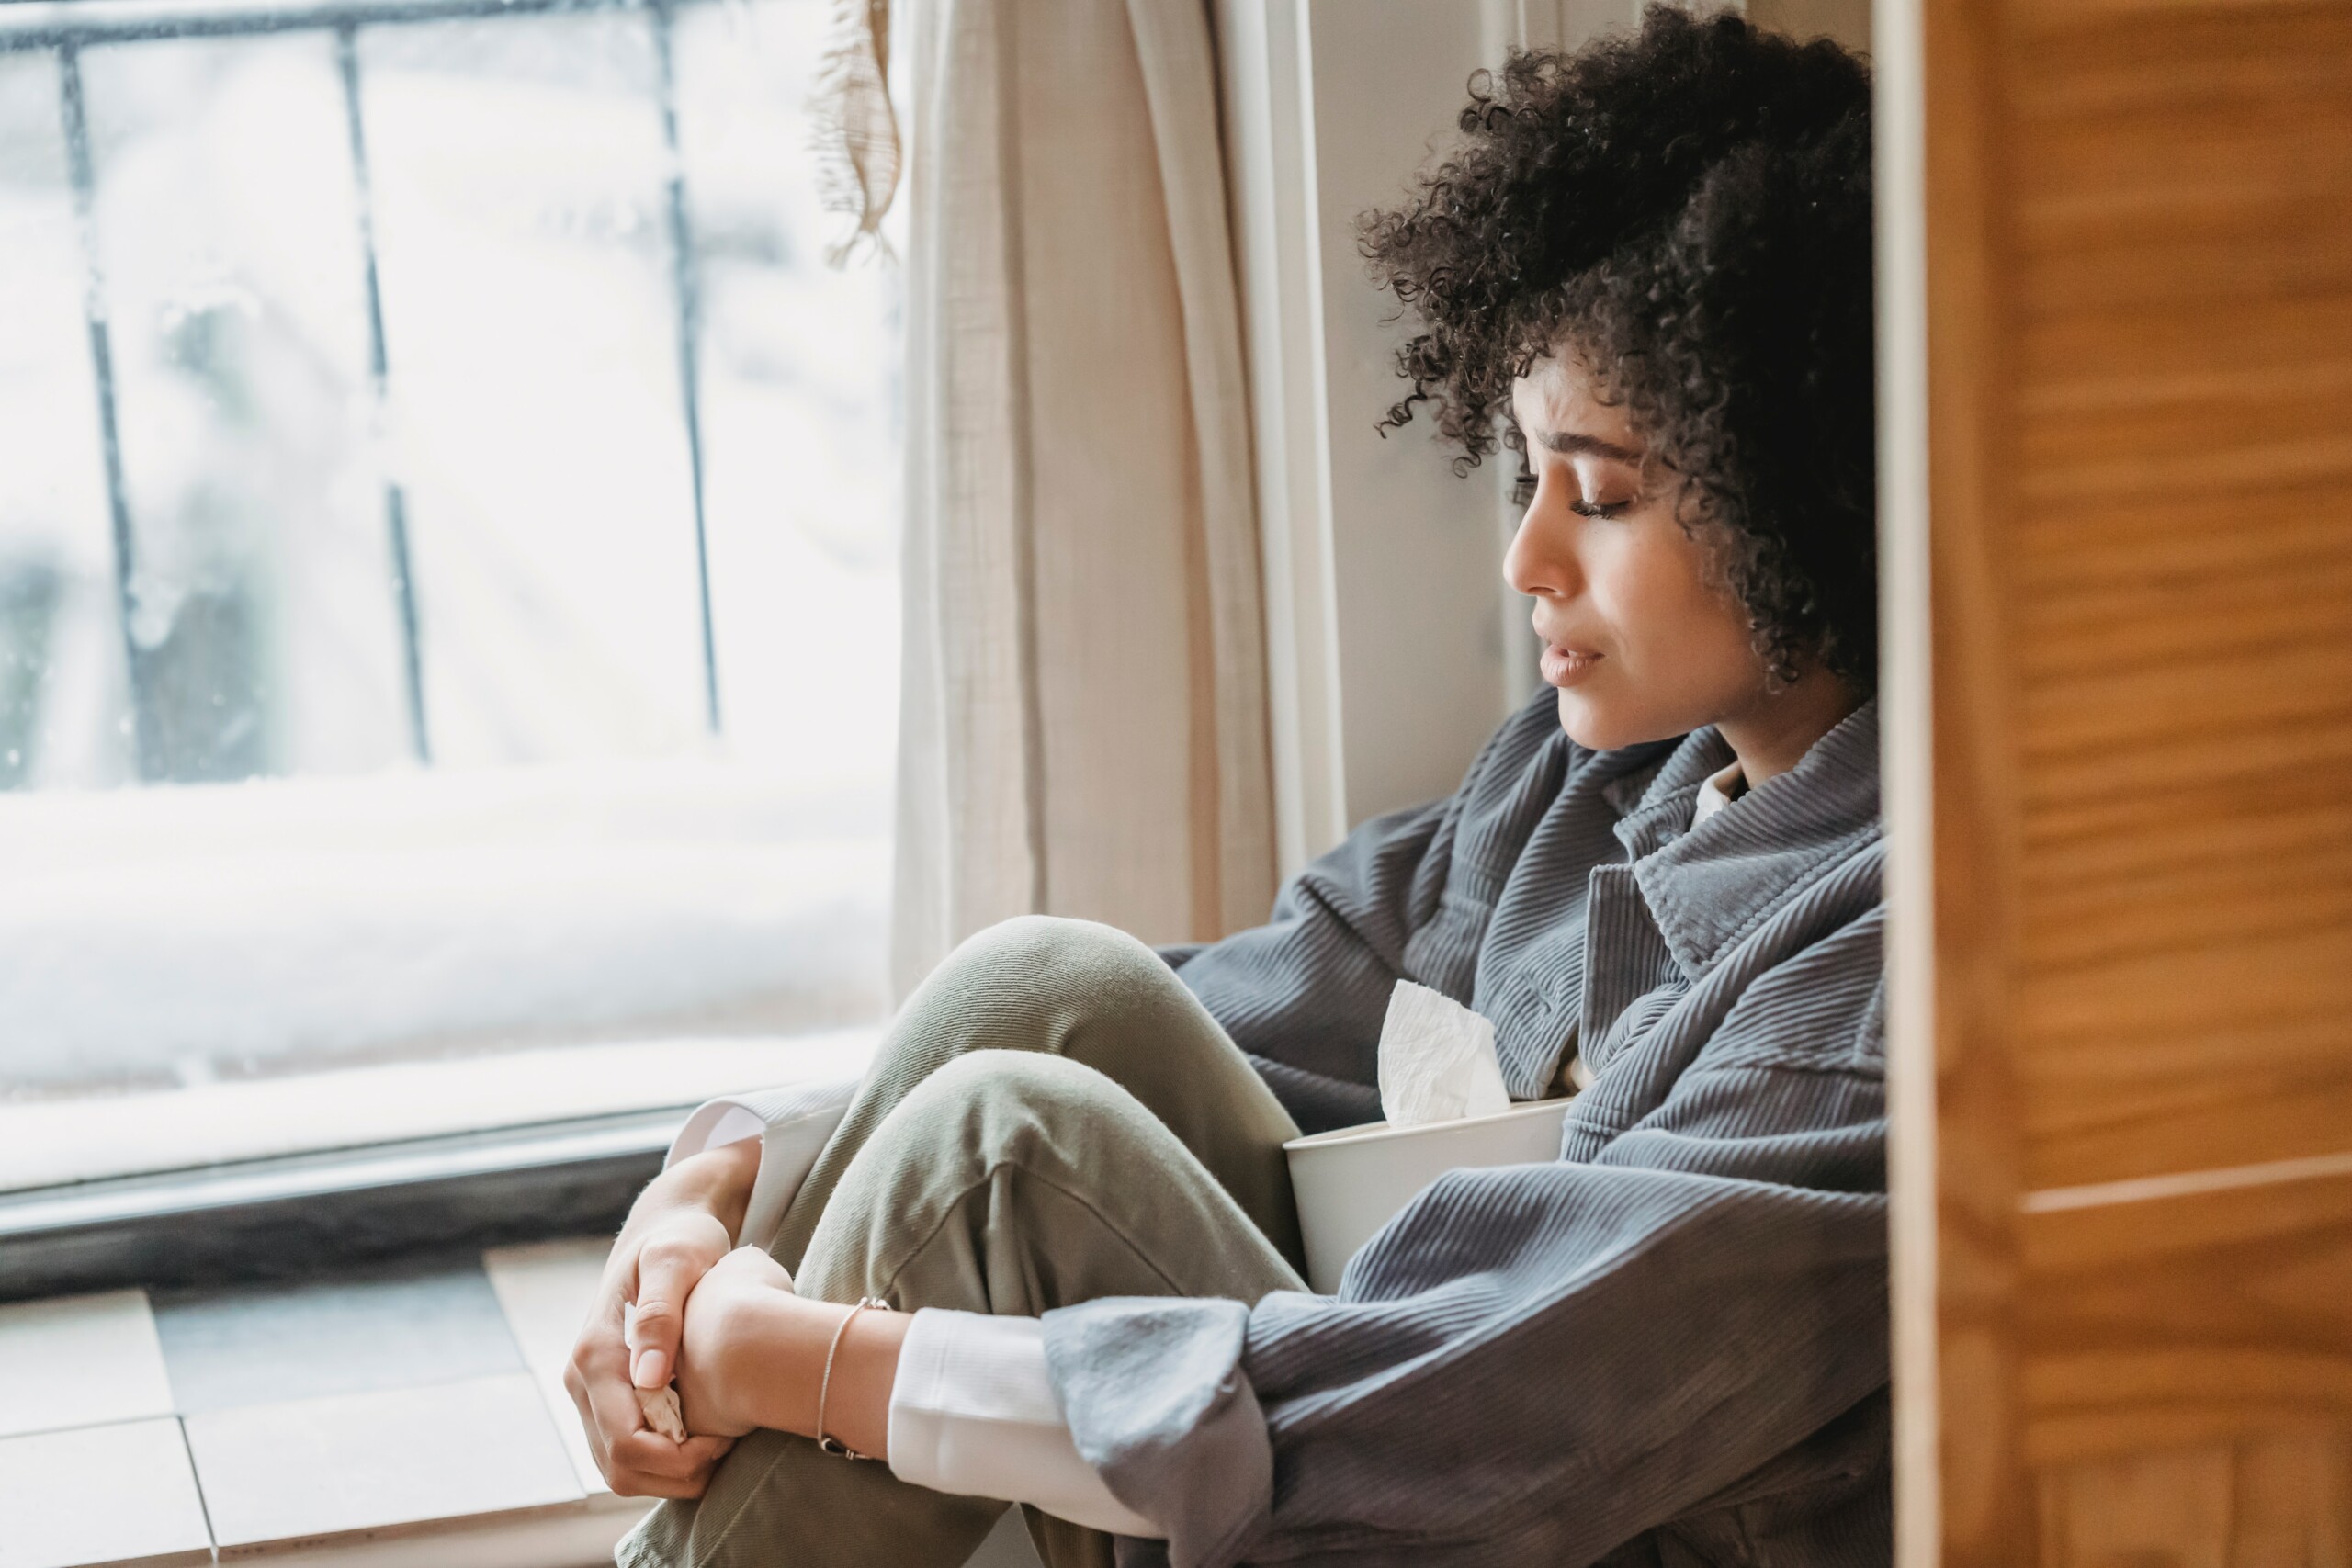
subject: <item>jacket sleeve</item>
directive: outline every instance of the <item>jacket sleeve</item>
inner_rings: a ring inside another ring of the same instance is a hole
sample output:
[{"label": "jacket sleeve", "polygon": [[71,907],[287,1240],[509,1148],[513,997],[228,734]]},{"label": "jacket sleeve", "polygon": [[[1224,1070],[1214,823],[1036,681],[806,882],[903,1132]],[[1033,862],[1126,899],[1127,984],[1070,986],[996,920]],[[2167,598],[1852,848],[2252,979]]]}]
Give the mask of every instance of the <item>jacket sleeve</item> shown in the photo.
[{"label": "jacket sleeve", "polygon": [[705,1102],[694,1111],[673,1139],[664,1161],[664,1168],[708,1149],[755,1137],[762,1141],[762,1156],[737,1244],[768,1246],[822,1148],[845,1114],[862,1080],[854,1076],[795,1081],[774,1089],[724,1097]]},{"label": "jacket sleeve", "polygon": [[1582,1563],[1726,1492],[1873,1395],[1888,1378],[1883,1109],[1875,921],[1834,967],[1842,996],[1801,998],[1815,1025],[1809,1049],[1791,1053],[1741,1027],[1737,1010],[1648,1114],[1604,1144],[1592,1160],[1453,1172],[1424,1191],[1353,1259],[1336,1300],[1284,1292],[1258,1303],[1102,1300],[1047,1314],[1047,1358],[1080,1450],[1125,1504],[1165,1527],[1174,1564],[1217,1568],[1238,1562],[1453,1564]]},{"label": "jacket sleeve", "polygon": [[1458,791],[1443,799],[1370,819],[1282,887],[1268,922],[1210,944],[1163,949],[1163,955],[1254,1063],[1303,1129],[1310,1132],[1379,1119],[1375,1050],[1389,997],[1399,977],[1466,992],[1408,966],[1407,944],[1437,909],[1452,868],[1458,828],[1481,796],[1510,791],[1546,742],[1561,742],[1554,695],[1548,689],[1488,739]]}]

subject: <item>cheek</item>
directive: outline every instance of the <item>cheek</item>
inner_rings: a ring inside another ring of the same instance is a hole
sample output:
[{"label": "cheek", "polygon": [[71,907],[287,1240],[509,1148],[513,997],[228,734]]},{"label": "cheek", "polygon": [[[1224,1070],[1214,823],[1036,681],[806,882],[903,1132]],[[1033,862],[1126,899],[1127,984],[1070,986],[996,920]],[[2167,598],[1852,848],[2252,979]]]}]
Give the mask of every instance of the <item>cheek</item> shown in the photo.
[{"label": "cheek", "polygon": [[1643,536],[1626,542],[1611,575],[1609,616],[1634,657],[1627,661],[1649,682],[1668,691],[1722,693],[1761,678],[1760,668],[1752,651],[1745,610],[1726,592],[1713,587],[1707,553],[1671,523],[1650,525]]},{"label": "cheek", "polygon": [[1667,528],[1645,523],[1604,536],[1588,554],[1592,595],[1621,636],[1638,647],[1678,646],[1710,617],[1710,598],[1699,572],[1703,564],[1661,538]]},{"label": "cheek", "polygon": [[1710,587],[1707,554],[1669,520],[1650,520],[1610,535],[1591,533],[1583,557],[1590,602],[1611,632],[1612,656],[1607,677],[1560,691],[1559,708],[1563,727],[1581,744],[1603,750],[1670,738],[1737,711],[1763,684],[1763,669],[1750,648],[1745,613],[1734,599]]}]

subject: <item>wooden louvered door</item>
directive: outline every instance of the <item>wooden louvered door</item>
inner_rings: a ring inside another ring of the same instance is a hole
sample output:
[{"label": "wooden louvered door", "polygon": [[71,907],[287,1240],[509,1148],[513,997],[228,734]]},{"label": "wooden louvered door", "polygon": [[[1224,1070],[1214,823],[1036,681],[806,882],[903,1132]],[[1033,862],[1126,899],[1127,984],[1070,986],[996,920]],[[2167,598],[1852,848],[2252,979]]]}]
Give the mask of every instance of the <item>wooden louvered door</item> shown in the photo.
[{"label": "wooden louvered door", "polygon": [[2233,0],[1880,0],[1889,587],[1890,825],[1898,918],[1894,1043],[1900,1528],[1906,1568],[2297,1568],[2352,1564],[2352,5]]}]

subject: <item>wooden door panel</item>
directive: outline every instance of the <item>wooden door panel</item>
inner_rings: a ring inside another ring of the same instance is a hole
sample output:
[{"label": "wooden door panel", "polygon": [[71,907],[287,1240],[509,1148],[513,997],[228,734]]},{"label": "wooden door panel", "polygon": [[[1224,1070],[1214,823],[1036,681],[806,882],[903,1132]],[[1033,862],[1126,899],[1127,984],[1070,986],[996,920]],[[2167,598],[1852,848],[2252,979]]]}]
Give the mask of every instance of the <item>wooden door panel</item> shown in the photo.
[{"label": "wooden door panel", "polygon": [[2167,1193],[2168,1181],[2137,1183],[2134,1189],[2035,1194],[2018,1230],[2024,1281],[2017,1320],[2024,1456],[2037,1467],[2214,1439],[2256,1439],[2277,1431],[2352,1432],[2352,1157],[2337,1172]]},{"label": "wooden door panel", "polygon": [[1889,552],[1925,571],[1930,637],[1932,822],[1933,1039],[1897,1043],[1897,1058],[1934,1071],[1934,1361],[1940,1486],[1930,1561],[1990,1568],[2352,1565],[2352,0],[1920,0],[1927,528],[1922,548]]},{"label": "wooden door panel", "polygon": [[2352,1539],[2346,1534],[2347,1494],[2352,1494],[2352,1442],[2338,1435],[2319,1434],[2164,1451],[2120,1461],[2088,1461],[2050,1470],[2040,1483],[2041,1561],[2051,1568],[2346,1568],[2352,1563]]}]

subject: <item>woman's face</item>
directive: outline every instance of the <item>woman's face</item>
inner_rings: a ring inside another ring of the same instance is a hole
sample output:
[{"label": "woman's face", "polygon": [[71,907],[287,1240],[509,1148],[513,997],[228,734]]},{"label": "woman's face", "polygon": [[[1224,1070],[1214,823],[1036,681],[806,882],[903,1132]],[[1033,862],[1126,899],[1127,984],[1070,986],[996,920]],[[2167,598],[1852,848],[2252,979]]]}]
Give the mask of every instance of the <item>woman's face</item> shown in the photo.
[{"label": "woman's face", "polygon": [[1694,538],[1676,518],[1679,477],[1646,454],[1623,409],[1602,401],[1591,378],[1572,355],[1540,362],[1513,387],[1512,406],[1534,481],[1532,497],[1507,555],[1505,574],[1514,589],[1533,598],[1532,626],[1544,644],[1542,676],[1558,690],[1559,718],[1572,739],[1600,750],[1674,737],[1707,724],[1736,726],[1770,703],[1766,666],[1752,646],[1747,615],[1713,570],[1707,529]]}]

